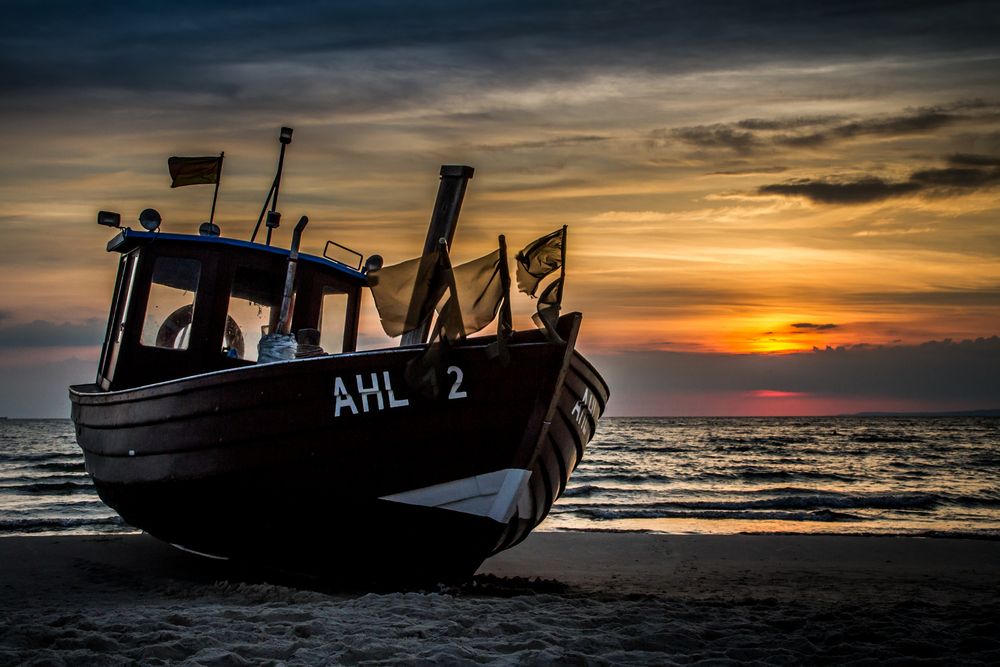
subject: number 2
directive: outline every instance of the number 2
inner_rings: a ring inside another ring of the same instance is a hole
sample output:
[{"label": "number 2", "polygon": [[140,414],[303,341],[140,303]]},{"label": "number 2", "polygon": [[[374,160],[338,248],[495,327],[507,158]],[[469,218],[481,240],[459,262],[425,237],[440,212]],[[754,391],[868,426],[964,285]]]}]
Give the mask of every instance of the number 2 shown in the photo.
[{"label": "number 2", "polygon": [[449,400],[465,398],[467,397],[467,392],[459,390],[464,376],[463,372],[458,366],[451,366],[447,368],[447,373],[450,374],[454,373],[455,379],[448,396]]}]

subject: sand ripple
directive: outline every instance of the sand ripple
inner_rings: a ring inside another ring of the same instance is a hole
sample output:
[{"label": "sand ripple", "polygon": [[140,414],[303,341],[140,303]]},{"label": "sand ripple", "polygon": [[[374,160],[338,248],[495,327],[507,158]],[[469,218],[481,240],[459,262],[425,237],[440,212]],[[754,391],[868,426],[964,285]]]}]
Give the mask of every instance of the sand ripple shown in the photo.
[{"label": "sand ripple", "polygon": [[0,663],[50,665],[186,664],[208,665],[355,664],[713,664],[758,663],[774,664],[866,662],[871,664],[921,660],[993,664],[1000,660],[1000,605],[988,600],[959,604],[887,600],[881,604],[782,599],[773,597],[615,595],[533,593],[521,586],[508,597],[502,581],[492,583],[493,595],[472,594],[469,588],[441,593],[414,592],[350,596],[312,592],[263,584],[218,584],[168,588],[140,597],[122,594],[93,605],[78,597],[57,608],[6,610],[0,619]]}]

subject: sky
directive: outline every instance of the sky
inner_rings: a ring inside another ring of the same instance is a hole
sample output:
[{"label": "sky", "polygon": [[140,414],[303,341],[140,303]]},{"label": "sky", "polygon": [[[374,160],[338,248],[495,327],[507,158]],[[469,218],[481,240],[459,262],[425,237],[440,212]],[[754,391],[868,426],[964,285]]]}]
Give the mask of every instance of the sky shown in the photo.
[{"label": "sky", "polygon": [[[293,126],[278,206],[286,221],[310,215],[302,250],[319,254],[328,238],[393,264],[420,253],[442,163],[475,166],[452,251],[456,263],[488,253],[503,232],[513,250],[564,224],[569,226],[565,308],[585,313],[580,347],[609,380],[612,415],[799,415],[878,411],[962,410],[1000,407],[1000,16],[995,2],[499,2],[455,3],[25,2],[7,0],[0,51],[0,416],[67,417],[66,385],[94,380],[116,263],[103,249],[111,231],[94,223],[98,209],[119,211],[128,225],[149,205],[163,214],[163,232],[196,233],[211,204],[212,186],[169,189],[168,156],[227,153],[216,218],[226,236],[248,239],[275,171],[278,127]],[[368,299],[360,339],[365,348],[387,345]],[[529,328],[533,302],[514,296],[515,326]],[[276,233],[276,244],[288,244],[291,224]]]}]

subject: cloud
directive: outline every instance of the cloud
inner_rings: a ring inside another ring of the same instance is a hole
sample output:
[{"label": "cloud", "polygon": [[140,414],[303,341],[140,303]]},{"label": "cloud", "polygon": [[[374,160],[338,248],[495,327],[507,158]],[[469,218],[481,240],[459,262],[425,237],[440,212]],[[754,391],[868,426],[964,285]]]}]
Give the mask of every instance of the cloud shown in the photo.
[{"label": "cloud", "polygon": [[843,295],[844,302],[857,306],[875,306],[895,305],[945,307],[980,307],[995,308],[1000,301],[1000,285],[975,289],[957,289],[944,287],[934,290],[904,291],[856,292]]},{"label": "cloud", "polygon": [[[605,376],[612,388],[617,412],[629,413],[628,403],[644,401],[646,396],[656,393],[683,394],[706,394],[732,392],[750,392],[764,388],[774,391],[800,393],[833,398],[856,397],[878,397],[884,399],[912,399],[931,402],[960,402],[975,406],[1000,406],[1000,336],[958,342],[949,340],[929,342],[917,345],[857,346],[817,349],[810,352],[779,355],[726,354],[664,351],[646,351],[592,356],[592,360]],[[669,406],[664,406],[665,413],[670,414]]]},{"label": "cloud", "polygon": [[826,130],[801,134],[783,134],[772,136],[772,143],[792,147],[813,147],[823,145],[835,140],[850,140],[865,136],[873,136],[896,137],[929,132],[970,118],[961,114],[947,113],[937,109],[924,109],[913,113],[895,116],[875,117],[831,124]]},{"label": "cloud", "polygon": [[770,119],[752,118],[739,121],[735,124],[742,128],[750,130],[760,130],[771,131],[797,129],[804,127],[827,126],[843,120],[843,116],[826,115],[824,116],[801,117]]},{"label": "cloud", "polygon": [[0,328],[0,347],[65,347],[99,345],[104,339],[106,323],[103,319],[91,318],[82,323],[76,324],[63,322],[59,323],[41,320],[36,320],[29,323],[13,325]]},{"label": "cloud", "polygon": [[762,166],[760,167],[749,167],[742,169],[725,170],[710,172],[710,175],[733,176],[741,176],[758,174],[781,173],[789,169],[783,166]]},{"label": "cloud", "polygon": [[[650,80],[731,70],[735,62],[748,71],[789,62],[800,67],[837,60],[887,57],[911,62],[931,53],[978,55],[995,44],[996,26],[986,0],[958,2],[939,7],[932,3],[871,3],[835,2],[789,9],[780,3],[745,3],[734,0],[712,0],[682,8],[673,3],[627,0],[612,7],[599,0],[585,0],[569,5],[558,0],[541,0],[515,11],[503,3],[475,3],[458,10],[444,0],[427,0],[418,6],[377,0],[369,3],[322,3],[294,0],[279,5],[234,2],[108,3],[87,6],[64,0],[43,3],[15,2],[4,4],[5,29],[0,37],[0,117],[23,118],[26,110],[53,116],[55,106],[75,109],[76,124],[107,122],[106,108],[116,109],[115,130],[143,131],[142,117],[154,117],[162,127],[232,130],[236,116],[243,127],[255,128],[279,115],[287,122],[314,121],[344,115],[442,112],[455,105],[510,115],[526,90],[527,107],[537,103],[534,93],[634,72]],[[566,97],[555,91],[556,104]]]},{"label": "cloud", "polygon": [[964,119],[964,117],[953,113],[947,113],[934,109],[925,109],[912,114],[879,118],[874,118],[846,123],[832,128],[831,133],[841,138],[852,138],[865,135],[877,135],[888,136],[905,135],[933,130]]},{"label": "cloud", "polygon": [[991,166],[1000,167],[1000,157],[987,155],[971,154],[955,154],[948,157],[948,162],[953,165],[966,166]]},{"label": "cloud", "polygon": [[761,143],[753,132],[745,131],[739,131],[724,125],[713,125],[709,126],[697,126],[678,128],[665,133],[661,130],[658,134],[654,131],[654,138],[662,138],[668,135],[681,142],[701,148],[727,148],[741,154],[748,154]]},{"label": "cloud", "polygon": [[838,328],[838,325],[829,323],[827,324],[799,323],[794,323],[789,326],[798,329],[806,329],[818,331],[823,331]]},{"label": "cloud", "polygon": [[948,168],[929,169],[913,172],[910,176],[910,180],[932,186],[950,188],[981,188],[996,182],[1000,182],[1000,168],[986,169],[952,167]]},{"label": "cloud", "polygon": [[70,405],[67,389],[68,385],[93,382],[96,368],[96,359],[78,359],[74,358],[45,364],[37,364],[4,368],[3,372],[4,380],[0,385],[0,415],[21,418],[68,418],[70,414]]},{"label": "cloud", "polygon": [[652,145],[661,145],[669,139],[695,146],[701,149],[727,149],[742,155],[748,155],[761,149],[788,148],[813,148],[839,141],[847,141],[869,136],[888,137],[903,137],[915,134],[925,134],[956,123],[996,119],[997,104],[977,100],[973,102],[957,102],[947,105],[914,109],[893,115],[880,115],[850,119],[836,115],[764,119],[760,118],[743,119],[734,123],[724,123],[655,130],[650,136]]},{"label": "cloud", "polygon": [[893,182],[874,177],[863,177],[852,181],[838,181],[803,179],[798,179],[784,183],[760,186],[757,191],[760,195],[778,195],[788,197],[804,197],[818,203],[829,204],[857,204],[868,203],[911,194],[923,189],[922,184],[911,182]]},{"label": "cloud", "polygon": [[495,151],[500,151],[534,149],[543,149],[608,141],[609,137],[596,135],[572,135],[532,141],[526,141],[509,143],[487,144],[476,146],[478,150]]},{"label": "cloud", "polygon": [[876,176],[864,176],[851,179],[843,178],[795,179],[780,183],[760,186],[757,190],[758,195],[776,195],[788,197],[804,197],[821,204],[856,204],[869,203],[923,192],[938,196],[954,195],[990,187],[1000,182],[1000,167],[991,167],[993,157],[973,155],[953,155],[947,159],[952,163],[984,165],[983,167],[971,166],[957,166],[942,168],[930,168],[913,171],[905,181],[889,181]]}]

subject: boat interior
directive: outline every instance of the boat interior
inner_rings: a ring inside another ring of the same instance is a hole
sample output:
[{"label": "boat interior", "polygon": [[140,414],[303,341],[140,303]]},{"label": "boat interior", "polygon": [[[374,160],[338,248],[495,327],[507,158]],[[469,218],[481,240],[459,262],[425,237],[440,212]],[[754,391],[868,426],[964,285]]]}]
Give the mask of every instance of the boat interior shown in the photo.
[{"label": "boat interior", "polygon": [[[195,236],[123,229],[108,245],[108,251],[121,254],[97,381],[102,390],[119,390],[214,371],[255,364],[261,336],[274,331],[278,323],[290,250],[216,236]],[[318,344],[326,354],[355,351],[362,290],[368,284],[364,272],[325,257],[299,254],[291,314],[291,332],[310,329],[319,331]]]}]

